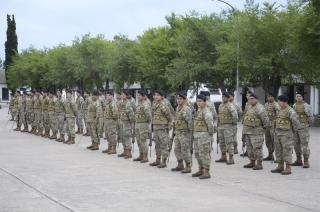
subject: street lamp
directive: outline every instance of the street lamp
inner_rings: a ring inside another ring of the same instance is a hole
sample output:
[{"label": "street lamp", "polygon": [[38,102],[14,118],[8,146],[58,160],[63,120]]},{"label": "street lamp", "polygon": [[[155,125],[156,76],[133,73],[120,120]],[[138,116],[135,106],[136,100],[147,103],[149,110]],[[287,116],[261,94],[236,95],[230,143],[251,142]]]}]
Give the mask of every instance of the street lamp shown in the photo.
[{"label": "street lamp", "polygon": [[[238,34],[237,43],[237,55],[236,72],[236,101],[238,104],[240,100],[239,96],[240,98],[239,85],[239,46],[240,48],[239,41],[239,36]],[[236,10],[232,5],[227,2],[223,0],[216,0],[227,5],[231,8],[234,14],[235,14]],[[237,15],[237,20],[239,23],[239,18]]]}]

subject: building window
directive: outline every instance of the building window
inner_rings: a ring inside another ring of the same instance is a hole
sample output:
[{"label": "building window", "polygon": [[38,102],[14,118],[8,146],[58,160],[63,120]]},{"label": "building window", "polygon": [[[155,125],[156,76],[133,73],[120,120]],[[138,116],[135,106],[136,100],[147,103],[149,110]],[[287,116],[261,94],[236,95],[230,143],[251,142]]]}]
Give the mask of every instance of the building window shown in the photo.
[{"label": "building window", "polygon": [[2,101],[8,101],[9,99],[9,92],[8,88],[2,88],[2,99],[1,97]]}]

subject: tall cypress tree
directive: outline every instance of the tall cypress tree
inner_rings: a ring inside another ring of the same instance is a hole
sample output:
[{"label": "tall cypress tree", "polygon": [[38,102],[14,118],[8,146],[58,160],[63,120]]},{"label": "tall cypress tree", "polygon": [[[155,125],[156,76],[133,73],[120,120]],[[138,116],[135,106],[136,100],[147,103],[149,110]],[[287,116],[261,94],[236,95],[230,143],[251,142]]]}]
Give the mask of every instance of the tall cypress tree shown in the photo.
[{"label": "tall cypress tree", "polygon": [[7,36],[7,40],[5,43],[5,57],[4,66],[6,73],[6,78],[7,80],[8,72],[8,68],[11,63],[12,63],[13,57],[14,55],[18,53],[18,43],[16,31],[16,25],[14,15],[11,16],[7,14],[7,30],[6,34]]}]

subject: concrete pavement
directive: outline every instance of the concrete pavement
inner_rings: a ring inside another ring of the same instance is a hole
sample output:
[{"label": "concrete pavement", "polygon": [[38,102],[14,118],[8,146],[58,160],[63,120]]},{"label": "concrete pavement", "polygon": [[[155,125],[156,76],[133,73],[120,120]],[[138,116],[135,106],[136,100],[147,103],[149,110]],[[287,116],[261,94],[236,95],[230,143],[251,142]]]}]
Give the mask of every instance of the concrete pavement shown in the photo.
[{"label": "concrete pavement", "polygon": [[[235,157],[236,164],[232,166],[212,162],[212,178],[208,180],[193,179],[190,174],[185,175],[171,172],[170,169],[177,164],[172,152],[168,168],[163,169],[153,168],[148,165],[103,154],[99,151],[93,152],[85,149],[90,142],[89,137],[77,136],[75,145],[66,145],[26,133],[17,132],[10,130],[15,126],[12,122],[8,122],[7,107],[0,110],[0,212],[5,211],[22,212],[31,211],[91,211],[137,211],[141,212],[158,211],[247,211],[282,211],[320,211],[320,167],[319,156],[315,154],[320,151],[320,128],[311,128],[311,169],[293,168],[293,174],[289,176],[283,176],[279,174],[272,174],[269,170],[275,167],[274,163],[264,162],[264,170],[256,171],[241,168],[248,162],[248,158]],[[215,146],[212,160],[218,159]],[[106,148],[106,141],[102,140],[101,150]],[[198,169],[194,158],[193,172]],[[136,145],[134,155],[138,154]]]}]

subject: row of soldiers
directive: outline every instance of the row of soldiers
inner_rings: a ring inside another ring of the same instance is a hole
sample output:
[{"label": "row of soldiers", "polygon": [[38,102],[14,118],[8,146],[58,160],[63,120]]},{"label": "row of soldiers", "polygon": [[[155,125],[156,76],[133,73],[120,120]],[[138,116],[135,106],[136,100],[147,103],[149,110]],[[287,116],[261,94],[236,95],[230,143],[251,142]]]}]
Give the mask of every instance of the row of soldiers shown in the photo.
[{"label": "row of soldiers", "polygon": [[[279,95],[279,105],[275,100],[272,94],[268,95],[268,99],[265,106],[259,103],[257,96],[250,92],[247,96],[248,102],[243,112],[239,106],[235,103],[233,93],[224,93],[217,114],[214,103],[210,99],[210,92],[202,91],[197,97],[196,105],[192,105],[188,99],[186,92],[179,92],[176,96],[177,107],[175,111],[162,91],[154,91],[152,103],[144,90],[137,91],[137,103],[128,90],[123,90],[114,97],[113,91],[109,90],[104,95],[95,90],[91,95],[85,91],[83,98],[78,91],[75,101],[71,91],[67,91],[66,99],[62,98],[61,92],[42,92],[36,91],[30,94],[17,94],[10,106],[11,113],[15,115],[17,123],[16,130],[20,130],[23,124],[23,132],[29,131],[35,134],[69,144],[75,144],[75,133],[91,135],[91,145],[86,148],[93,151],[99,150],[100,140],[105,133],[105,138],[108,142],[108,148],[101,152],[109,154],[117,154],[117,144],[121,143],[123,147],[123,152],[117,155],[126,159],[131,158],[133,145],[136,141],[139,148],[139,156],[132,161],[148,162],[148,147],[155,143],[156,160],[149,165],[161,168],[166,167],[173,144],[178,164],[172,171],[178,171],[182,173],[191,173],[193,151],[198,163],[199,170],[191,176],[206,179],[210,178],[210,169],[213,137],[216,132],[221,154],[221,158],[215,161],[231,165],[235,163],[233,155],[238,153],[237,140],[238,122],[243,121],[242,141],[251,162],[243,167],[255,170],[263,169],[262,163],[263,157],[263,144],[265,139],[269,154],[264,160],[274,160],[273,152],[275,148],[277,167],[272,172],[285,174],[291,174],[291,165],[298,165],[308,169],[310,151],[308,146],[309,138],[309,125],[312,121],[312,113],[309,105],[303,101],[302,93],[296,96],[297,101],[292,109],[288,104],[288,97]],[[294,143],[297,161],[292,164],[292,147]],[[75,132],[75,123],[79,131]],[[66,134],[69,140],[64,140]],[[302,153],[304,158],[304,163],[302,163]]]}]

